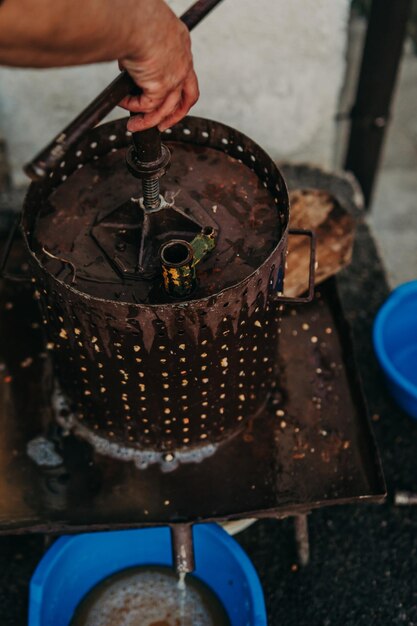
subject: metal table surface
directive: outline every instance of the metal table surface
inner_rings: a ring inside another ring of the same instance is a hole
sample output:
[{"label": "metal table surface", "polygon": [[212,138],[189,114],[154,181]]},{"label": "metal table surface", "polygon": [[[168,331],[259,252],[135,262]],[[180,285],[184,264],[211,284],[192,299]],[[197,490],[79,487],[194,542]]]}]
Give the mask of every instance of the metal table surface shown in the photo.
[{"label": "metal table surface", "polygon": [[382,501],[385,489],[351,350],[350,337],[337,297],[334,282],[330,281],[320,288],[313,303],[297,308],[288,308],[282,315],[279,355],[278,391],[270,407],[200,462],[182,463],[174,470],[164,473],[157,463],[144,468],[134,463],[98,453],[85,441],[58,428],[52,410],[52,367],[42,339],[41,324],[31,286],[8,284],[0,294],[0,368],[0,426],[2,433],[0,449],[0,533],[42,532],[57,533],[207,520],[284,516],[334,504],[363,500]]}]

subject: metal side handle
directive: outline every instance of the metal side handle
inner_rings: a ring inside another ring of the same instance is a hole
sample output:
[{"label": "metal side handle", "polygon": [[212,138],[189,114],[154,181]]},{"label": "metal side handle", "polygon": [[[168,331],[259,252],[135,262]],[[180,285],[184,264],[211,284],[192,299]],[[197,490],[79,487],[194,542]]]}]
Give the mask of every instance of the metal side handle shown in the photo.
[{"label": "metal side handle", "polygon": [[289,229],[289,236],[307,236],[310,240],[310,256],[309,267],[308,290],[307,296],[301,297],[293,297],[282,295],[278,293],[272,295],[274,302],[284,303],[298,304],[311,302],[314,298],[315,276],[316,248],[316,241],[317,243],[316,235],[313,231],[304,229]]}]

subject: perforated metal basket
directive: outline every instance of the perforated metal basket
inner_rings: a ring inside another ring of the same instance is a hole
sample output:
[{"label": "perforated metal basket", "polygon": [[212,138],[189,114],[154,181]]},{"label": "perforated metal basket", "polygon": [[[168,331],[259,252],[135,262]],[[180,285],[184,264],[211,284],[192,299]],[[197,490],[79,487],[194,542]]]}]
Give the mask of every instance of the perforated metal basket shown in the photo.
[{"label": "perforated metal basket", "polygon": [[90,431],[111,441],[138,448],[168,450],[191,447],[220,440],[240,428],[244,422],[262,410],[271,389],[277,382],[276,359],[279,307],[283,281],[289,221],[289,204],[286,186],[277,166],[258,145],[234,129],[205,119],[188,117],[170,131],[169,139],[214,148],[239,159],[258,176],[271,195],[271,211],[276,211],[282,237],[266,260],[243,281],[205,298],[154,305],[139,304],[100,299],[77,290],[71,282],[58,279],[46,270],[33,248],[32,236],[37,214],[57,186],[83,164],[129,144],[124,119],[100,126],[84,137],[75,150],[68,153],[58,169],[44,182],[32,184],[25,200],[22,224],[24,238],[31,257],[49,341],[53,343],[57,378],[79,421]]}]

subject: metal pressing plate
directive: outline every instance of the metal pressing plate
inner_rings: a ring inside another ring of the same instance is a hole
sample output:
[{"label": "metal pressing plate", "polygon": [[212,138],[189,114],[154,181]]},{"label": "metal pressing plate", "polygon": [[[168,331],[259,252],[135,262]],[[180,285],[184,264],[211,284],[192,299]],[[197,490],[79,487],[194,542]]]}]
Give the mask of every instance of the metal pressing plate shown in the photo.
[{"label": "metal pressing plate", "polygon": [[[4,280],[0,295],[0,533],[55,533],[131,527],[189,521],[237,519],[244,517],[271,517],[303,512],[323,506],[364,500],[378,502],[384,499],[385,486],[352,353],[350,333],[338,301],[335,284],[331,281],[322,286],[313,303],[284,311],[281,325],[280,342],[282,388],[273,399],[270,407],[243,430],[200,461],[181,464],[174,471],[164,472],[159,464],[151,464],[145,469],[138,469],[133,461],[124,461],[99,454],[86,442],[56,427],[52,405],[53,377],[48,347],[43,344],[36,299],[29,284]],[[16,244],[11,261],[21,273],[25,267]]]}]

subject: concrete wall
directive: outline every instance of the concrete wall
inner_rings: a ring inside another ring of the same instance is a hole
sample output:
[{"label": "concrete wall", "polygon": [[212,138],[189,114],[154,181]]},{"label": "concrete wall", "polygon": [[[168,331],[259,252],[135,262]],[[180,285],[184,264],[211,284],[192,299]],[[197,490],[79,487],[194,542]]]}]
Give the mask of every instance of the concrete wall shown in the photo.
[{"label": "concrete wall", "polygon": [[[345,53],[349,0],[225,0],[193,33],[195,63],[200,81],[201,97],[193,112],[230,124],[246,133],[268,150],[273,157],[312,161],[326,165],[332,162],[335,130],[334,119],[345,68]],[[115,64],[79,68],[40,71],[0,69],[0,132],[8,142],[15,182],[24,183],[21,165],[71,119],[116,74]],[[170,0],[175,12],[181,13],[192,0]]]}]

